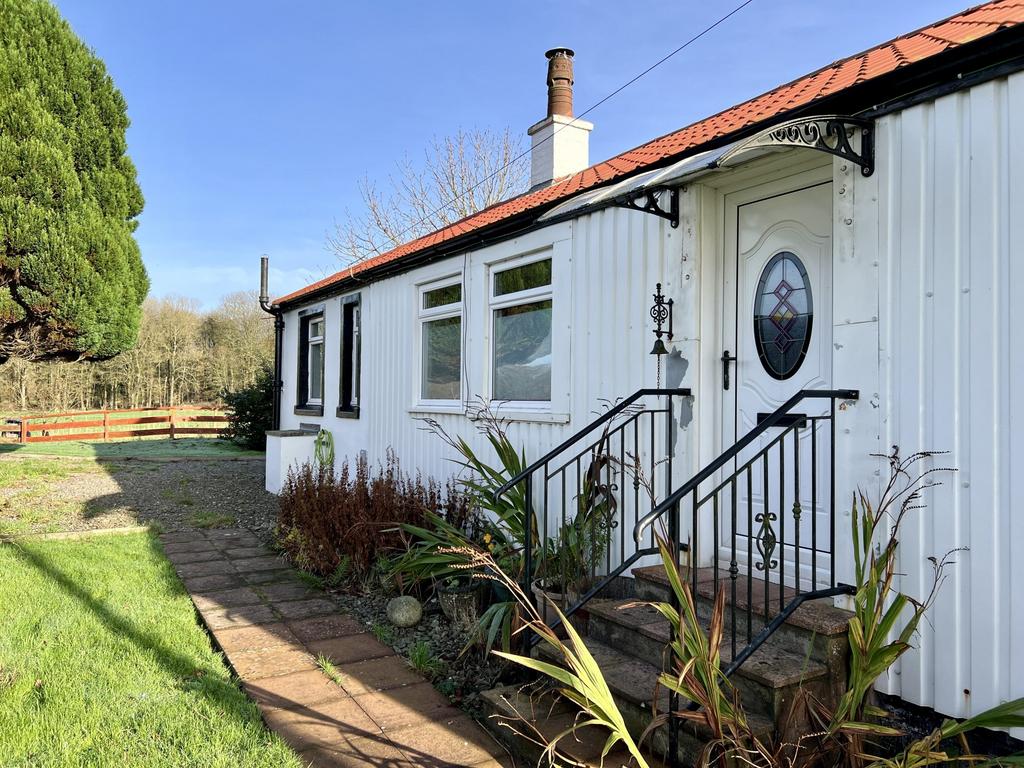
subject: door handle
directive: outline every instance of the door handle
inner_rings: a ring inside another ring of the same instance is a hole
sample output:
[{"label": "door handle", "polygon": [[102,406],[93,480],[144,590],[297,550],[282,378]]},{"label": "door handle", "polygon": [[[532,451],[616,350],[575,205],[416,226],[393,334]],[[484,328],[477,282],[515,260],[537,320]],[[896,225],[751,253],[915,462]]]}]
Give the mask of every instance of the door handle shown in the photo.
[{"label": "door handle", "polygon": [[729,350],[725,350],[721,358],[723,365],[723,387],[726,391],[730,389],[730,364],[736,361],[737,357],[730,355]]}]

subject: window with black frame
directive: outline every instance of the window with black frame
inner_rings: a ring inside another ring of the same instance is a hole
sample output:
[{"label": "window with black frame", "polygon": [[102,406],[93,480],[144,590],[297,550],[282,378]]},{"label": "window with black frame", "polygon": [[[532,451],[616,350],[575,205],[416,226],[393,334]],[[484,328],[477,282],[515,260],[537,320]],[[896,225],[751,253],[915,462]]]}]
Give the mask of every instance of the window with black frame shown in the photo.
[{"label": "window with black frame", "polygon": [[318,310],[300,316],[300,331],[298,385],[296,411],[313,415],[322,415],[323,406],[325,325],[323,310]]},{"label": "window with black frame", "polygon": [[360,409],[361,305],[360,294],[343,298],[341,310],[341,356],[339,403],[336,414],[341,417],[358,417]]}]

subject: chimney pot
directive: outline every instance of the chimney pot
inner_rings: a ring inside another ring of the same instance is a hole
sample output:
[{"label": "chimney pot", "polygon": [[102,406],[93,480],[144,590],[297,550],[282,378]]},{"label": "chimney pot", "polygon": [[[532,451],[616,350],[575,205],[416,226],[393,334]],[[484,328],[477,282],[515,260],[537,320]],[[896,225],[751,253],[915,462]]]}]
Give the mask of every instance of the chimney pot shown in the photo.
[{"label": "chimney pot", "polygon": [[574,51],[566,47],[557,47],[547,51],[545,55],[548,60],[547,84],[548,88],[548,116],[561,115],[569,117],[573,117],[573,61]]},{"label": "chimney pot", "polygon": [[584,170],[589,164],[589,134],[593,127],[591,123],[573,117],[574,51],[566,47],[557,47],[545,52],[548,62],[547,77],[548,97],[547,116],[527,130],[531,140],[531,190],[548,186],[558,180]]}]

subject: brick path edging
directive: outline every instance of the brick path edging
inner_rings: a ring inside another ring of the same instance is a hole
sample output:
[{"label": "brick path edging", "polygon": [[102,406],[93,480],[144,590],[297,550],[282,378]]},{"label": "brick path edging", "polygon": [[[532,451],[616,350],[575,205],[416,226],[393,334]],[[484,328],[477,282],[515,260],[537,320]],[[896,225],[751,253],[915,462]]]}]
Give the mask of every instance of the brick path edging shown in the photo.
[{"label": "brick path edging", "polygon": [[[164,550],[186,587],[205,626],[251,698],[258,704],[265,723],[296,751],[304,764],[327,768],[357,766],[396,768],[460,766],[491,768],[511,765],[502,747],[470,717],[454,707],[400,657],[344,614],[328,594],[301,581],[286,561],[270,552],[251,532],[237,529],[171,532],[160,536]],[[331,661],[341,677],[332,681],[315,662],[319,654]]]}]

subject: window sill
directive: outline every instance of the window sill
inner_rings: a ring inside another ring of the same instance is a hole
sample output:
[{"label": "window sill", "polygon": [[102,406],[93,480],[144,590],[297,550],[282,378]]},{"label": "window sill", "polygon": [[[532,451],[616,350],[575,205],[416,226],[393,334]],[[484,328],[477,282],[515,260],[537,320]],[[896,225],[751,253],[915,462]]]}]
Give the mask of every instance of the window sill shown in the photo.
[{"label": "window sill", "polygon": [[441,404],[419,403],[408,408],[407,412],[411,414],[445,414],[464,415],[466,411],[465,407],[461,404]]},{"label": "window sill", "polygon": [[323,406],[317,406],[304,405],[294,407],[294,414],[302,416],[312,416],[323,417]]},{"label": "window sill", "polygon": [[499,419],[512,422],[524,422],[558,424],[568,424],[571,416],[567,413],[561,413],[543,410],[538,410],[503,408],[499,406],[492,406],[493,412]]},{"label": "window sill", "polygon": [[359,407],[351,408],[344,408],[338,407],[336,410],[336,418],[354,419],[358,419],[360,415]]},{"label": "window sill", "polygon": [[[499,419],[511,422],[519,422],[561,424],[567,424],[571,421],[568,413],[522,409],[495,408],[495,414]],[[460,415],[465,416],[471,420],[475,420],[475,415],[479,409],[474,407],[466,407],[462,405],[444,405],[416,404],[406,409],[408,413],[414,415]]]}]

